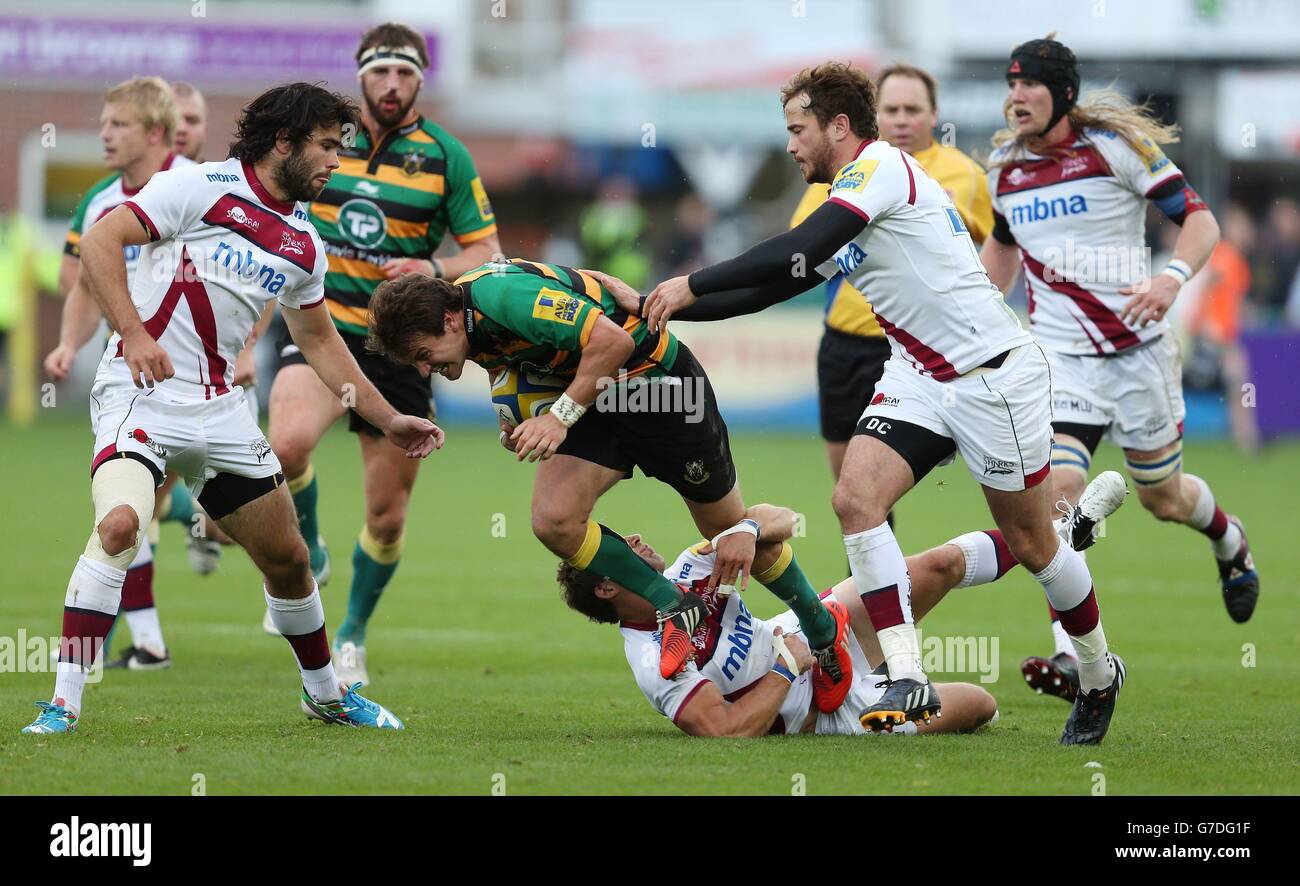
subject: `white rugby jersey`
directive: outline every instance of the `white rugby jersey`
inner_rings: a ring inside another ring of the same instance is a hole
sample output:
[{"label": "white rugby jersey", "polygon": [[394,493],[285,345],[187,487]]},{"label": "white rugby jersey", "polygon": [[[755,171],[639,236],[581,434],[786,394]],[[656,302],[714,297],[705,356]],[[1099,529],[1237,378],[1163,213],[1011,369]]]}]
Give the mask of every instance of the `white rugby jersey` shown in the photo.
[{"label": "white rugby jersey", "polygon": [[[133,189],[126,187],[120,172],[98,181],[87,193],[76,209],[65,243],[64,253],[80,259],[80,241],[86,230],[117,206],[139,193],[141,189]],[[132,281],[142,247],[135,245],[123,247],[124,258],[127,268],[128,286]],[[183,156],[168,154],[159,172],[195,165],[193,161]]]},{"label": "white rugby jersey", "polygon": [[[740,593],[725,585],[711,592],[705,587],[714,565],[714,554],[700,555],[693,547],[682,552],[674,563],[662,573],[669,580],[702,596],[709,612],[692,637],[696,656],[675,679],[666,680],[659,674],[660,643],[657,623],[621,623],[626,658],[643,693],[657,711],[675,721],[686,702],[708,682],[714,683],[729,702],[741,697],[769,673],[777,660],[772,645],[773,625],[754,617],[745,606]],[[789,690],[773,728],[774,732],[798,733],[812,705],[811,670],[799,675]],[[787,634],[798,632],[796,625],[780,624]]]},{"label": "white rugby jersey", "polygon": [[1145,216],[1148,194],[1182,174],[1152,141],[1146,139],[1138,152],[1112,131],[1089,129],[1070,135],[1070,147],[1056,158],[1022,152],[1008,163],[1009,149],[999,149],[990,157],[989,186],[995,213],[1005,220],[1020,249],[1026,280],[1032,334],[1047,349],[1068,354],[1104,354],[1125,350],[1166,333],[1169,324],[1164,319],[1140,329],[1125,324],[1118,315],[1131,296],[1119,294],[1119,288],[1139,282],[1151,274],[1145,248]]},{"label": "white rugby jersey", "polygon": [[[233,157],[223,162],[200,164],[157,174],[140,192],[125,203],[148,230],[152,241],[143,248],[131,292],[132,300],[147,330],[167,351],[177,374],[157,386],[162,394],[179,400],[209,399],[231,392],[235,360],[266,303],[273,299],[290,308],[310,308],[323,304],[326,255],[302,203],[283,203],[274,199],[257,179],[252,167]],[[131,384],[129,371],[121,355],[121,337],[114,333],[99,367],[99,376]]]},{"label": "white rugby jersey", "polygon": [[922,374],[947,382],[1013,347],[1033,340],[987,276],[969,233],[947,193],[909,155],[883,141],[866,142],[857,155],[836,174],[827,199],[851,209],[869,223],[862,232],[817,269],[827,280],[840,272],[858,291],[871,293],[870,304],[891,343],[893,353]]}]

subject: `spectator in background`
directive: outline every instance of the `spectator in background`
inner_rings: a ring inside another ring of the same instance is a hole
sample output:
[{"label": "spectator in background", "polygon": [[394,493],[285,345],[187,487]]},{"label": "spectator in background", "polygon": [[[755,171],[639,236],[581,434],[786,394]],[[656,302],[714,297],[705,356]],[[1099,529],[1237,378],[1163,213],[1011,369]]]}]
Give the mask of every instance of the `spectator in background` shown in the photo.
[{"label": "spectator in background", "polygon": [[1262,324],[1269,325],[1279,317],[1285,308],[1300,265],[1300,205],[1291,197],[1282,197],[1274,201],[1268,211],[1265,225],[1260,237],[1259,249],[1254,266],[1254,285],[1252,289],[1252,299],[1260,311]]},{"label": "spectator in background", "polygon": [[637,201],[637,191],[633,182],[624,176],[613,176],[603,182],[596,202],[582,212],[579,229],[585,267],[599,269],[626,282],[638,291],[648,283],[651,261],[642,243],[647,225],[646,214]]},{"label": "spectator in background", "polygon": [[1246,210],[1237,204],[1229,204],[1223,215],[1222,235],[1199,277],[1203,278],[1200,298],[1189,318],[1188,329],[1192,342],[1188,371],[1189,377],[1199,369],[1207,388],[1217,388],[1223,391],[1228,409],[1234,441],[1241,450],[1252,453],[1259,447],[1259,436],[1253,413],[1242,404],[1242,387],[1248,379],[1248,364],[1244,350],[1240,344],[1243,304],[1251,288],[1251,270],[1246,258],[1254,250],[1256,239],[1255,224]]},{"label": "spectator in background", "polygon": [[704,266],[705,262],[705,235],[713,221],[713,213],[706,203],[696,194],[690,193],[679,199],[675,207],[671,237],[661,258],[663,272],[659,275],[666,278],[688,274]]}]

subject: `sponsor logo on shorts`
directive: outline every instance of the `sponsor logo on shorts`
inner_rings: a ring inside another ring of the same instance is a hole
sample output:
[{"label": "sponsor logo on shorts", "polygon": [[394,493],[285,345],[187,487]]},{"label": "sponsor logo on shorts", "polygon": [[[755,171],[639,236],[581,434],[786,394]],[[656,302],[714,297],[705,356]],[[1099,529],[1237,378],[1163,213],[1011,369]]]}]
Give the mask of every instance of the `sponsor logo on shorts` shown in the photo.
[{"label": "sponsor logo on shorts", "polygon": [[870,406],[877,406],[898,407],[901,401],[900,398],[889,396],[881,392],[877,392],[870,401]]},{"label": "sponsor logo on shorts", "polygon": [[698,459],[686,463],[684,467],[684,479],[688,482],[694,485],[699,485],[707,481],[711,475],[706,469],[703,461]]},{"label": "sponsor logo on shorts", "polygon": [[1143,426],[1142,430],[1145,435],[1150,436],[1154,435],[1169,424],[1169,419],[1157,416],[1146,421]]},{"label": "sponsor logo on shorts", "polygon": [[161,459],[167,459],[167,452],[164,447],[152,440],[152,439],[144,429],[136,428],[130,432],[131,438],[147,448]]},{"label": "sponsor logo on shorts", "polygon": [[263,462],[266,456],[271,453],[271,448],[268,442],[262,437],[257,440],[250,442],[249,446],[250,450],[258,460],[259,462]]},{"label": "sponsor logo on shorts", "polygon": [[1012,475],[1015,471],[1015,463],[999,459],[989,456],[985,456],[984,472],[986,476],[997,475]]},{"label": "sponsor logo on shorts", "polygon": [[1054,399],[1053,406],[1055,410],[1090,413],[1093,411],[1093,404],[1079,399],[1062,397]]}]

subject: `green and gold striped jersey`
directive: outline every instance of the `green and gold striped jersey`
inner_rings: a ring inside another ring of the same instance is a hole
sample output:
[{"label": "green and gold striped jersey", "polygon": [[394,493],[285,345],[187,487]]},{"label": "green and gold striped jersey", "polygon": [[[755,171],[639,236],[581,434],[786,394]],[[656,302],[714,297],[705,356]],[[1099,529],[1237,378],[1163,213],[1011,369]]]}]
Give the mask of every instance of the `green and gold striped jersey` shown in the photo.
[{"label": "green and gold striped jersey", "polygon": [[369,132],[360,131],[353,146],[340,150],[340,166],[309,209],[310,219],[323,240],[329,261],[324,292],[328,309],[339,331],[364,336],[368,326],[368,302],[376,286],[385,279],[381,265],[394,258],[429,259],[449,231],[462,247],[497,232],[493,211],[466,147],[442,128],[423,118],[387,134],[379,145],[371,145]]},{"label": "green and gold striped jersey", "polygon": [[629,377],[655,377],[664,375],[676,359],[678,342],[666,328],[653,335],[644,321],[619,309],[614,298],[596,279],[573,268],[514,259],[482,265],[456,279],[465,296],[466,330],[470,345],[469,359],[490,371],[507,366],[526,372],[534,372],[572,380],[599,316],[606,316],[631,334],[635,347],[623,367]]}]

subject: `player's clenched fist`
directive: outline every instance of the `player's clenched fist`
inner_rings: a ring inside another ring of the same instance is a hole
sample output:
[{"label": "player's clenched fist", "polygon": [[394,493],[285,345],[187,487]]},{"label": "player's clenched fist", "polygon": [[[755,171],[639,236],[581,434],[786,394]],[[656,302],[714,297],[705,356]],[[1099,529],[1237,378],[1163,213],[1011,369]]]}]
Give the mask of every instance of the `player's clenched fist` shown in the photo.
[{"label": "player's clenched fist", "polygon": [[66,378],[75,359],[76,349],[66,345],[60,344],[47,355],[44,361],[44,369],[48,377],[55,381],[61,381]]},{"label": "player's clenched fist", "polygon": [[130,333],[122,336],[123,358],[130,371],[133,382],[137,388],[147,387],[153,388],[155,384],[171,378],[176,374],[166,350],[141,326]]},{"label": "player's clenched fist", "polygon": [[405,451],[408,458],[424,458],[433,451],[441,448],[445,440],[445,432],[428,419],[398,413],[388,424],[384,431],[385,435],[392,443]]},{"label": "player's clenched fist", "polygon": [[550,412],[528,419],[515,428],[509,439],[513,446],[519,461],[527,460],[533,462],[550,458],[567,437],[567,428]]},{"label": "player's clenched fist", "polygon": [[651,332],[657,332],[664,327],[675,313],[693,304],[697,299],[690,289],[688,277],[683,275],[661,283],[651,292],[646,301],[643,317],[647,322]]}]

